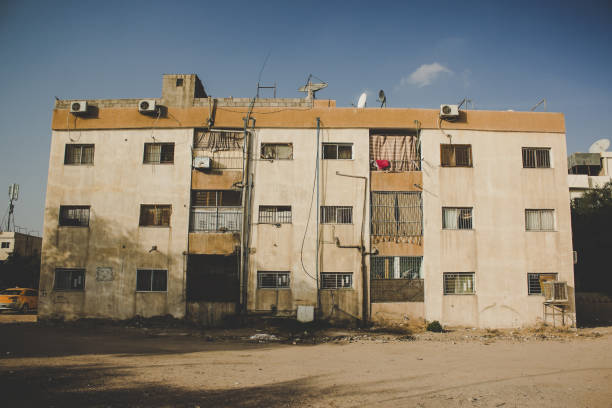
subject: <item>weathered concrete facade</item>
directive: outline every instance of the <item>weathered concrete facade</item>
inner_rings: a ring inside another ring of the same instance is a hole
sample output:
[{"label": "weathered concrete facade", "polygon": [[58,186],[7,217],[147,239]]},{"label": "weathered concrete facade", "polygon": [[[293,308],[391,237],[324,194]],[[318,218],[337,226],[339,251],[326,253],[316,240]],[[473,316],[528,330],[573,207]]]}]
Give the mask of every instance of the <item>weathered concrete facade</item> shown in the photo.
[{"label": "weathered concrete facade", "polygon": [[[562,114],[476,111],[462,112],[458,121],[440,123],[436,110],[335,108],[335,101],[276,99],[250,100],[208,97],[195,75],[165,75],[158,116],[138,113],[137,100],[91,101],[93,115],[78,116],[68,113],[69,103],[60,100],[55,108],[44,230],[40,309],[41,316],[124,318],[168,314],[214,324],[227,315],[241,312],[295,316],[300,306],[315,307],[317,317],[333,320],[393,322],[417,319],[438,320],[444,324],[489,327],[515,327],[541,321],[543,296],[534,295],[528,274],[554,274],[573,290],[573,280],[564,125]],[[443,145],[469,146],[470,164],[464,166],[442,165]],[[554,216],[554,227],[536,231],[526,228],[527,212],[542,209]],[[547,168],[524,168],[524,148],[545,148],[551,163]],[[82,160],[80,165],[67,164],[68,144],[94,150],[92,161]],[[141,225],[150,205],[164,206],[161,226]],[[60,209],[88,216],[87,225],[60,225]],[[469,228],[451,228],[443,223],[454,210],[469,220]],[[147,163],[147,146],[158,152],[156,164]],[[390,153],[387,137],[401,152]],[[399,155],[402,159],[389,162],[385,154]],[[196,160],[213,159],[206,168]],[[61,283],[67,275],[75,284]],[[244,118],[252,108],[246,130]],[[463,284],[461,294],[452,291]]]}]

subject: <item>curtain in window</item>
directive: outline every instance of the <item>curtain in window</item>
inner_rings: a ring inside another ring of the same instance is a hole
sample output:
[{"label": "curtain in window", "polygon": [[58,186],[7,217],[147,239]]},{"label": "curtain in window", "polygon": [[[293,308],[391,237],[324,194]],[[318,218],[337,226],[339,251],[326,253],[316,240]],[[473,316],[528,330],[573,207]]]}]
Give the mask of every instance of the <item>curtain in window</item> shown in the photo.
[{"label": "curtain in window", "polygon": [[83,146],[81,162],[81,164],[93,164],[94,147],[92,146]]},{"label": "curtain in window", "polygon": [[147,158],[147,162],[158,163],[160,162],[161,158],[161,144],[149,144],[148,147]]},{"label": "curtain in window", "polygon": [[419,170],[418,160],[419,160],[416,147],[416,136],[411,136],[405,135],[401,136],[389,135],[370,135],[370,160],[385,160],[389,161],[389,167],[383,170],[396,171],[408,171]]},{"label": "curtain in window", "polygon": [[443,229],[458,229],[459,209],[455,208],[443,208]]}]

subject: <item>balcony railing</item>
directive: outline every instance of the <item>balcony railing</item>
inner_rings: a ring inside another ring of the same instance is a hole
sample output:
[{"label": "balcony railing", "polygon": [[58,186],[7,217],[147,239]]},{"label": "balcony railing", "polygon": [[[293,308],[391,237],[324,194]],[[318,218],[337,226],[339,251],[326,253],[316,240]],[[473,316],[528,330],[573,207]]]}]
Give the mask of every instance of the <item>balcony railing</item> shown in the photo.
[{"label": "balcony railing", "polygon": [[390,160],[378,161],[373,159],[371,160],[370,169],[372,171],[402,172],[411,171],[421,171],[421,160]]},{"label": "balcony railing", "polygon": [[241,230],[242,216],[242,211],[241,207],[195,207],[191,209],[190,224],[190,232],[237,232]]}]

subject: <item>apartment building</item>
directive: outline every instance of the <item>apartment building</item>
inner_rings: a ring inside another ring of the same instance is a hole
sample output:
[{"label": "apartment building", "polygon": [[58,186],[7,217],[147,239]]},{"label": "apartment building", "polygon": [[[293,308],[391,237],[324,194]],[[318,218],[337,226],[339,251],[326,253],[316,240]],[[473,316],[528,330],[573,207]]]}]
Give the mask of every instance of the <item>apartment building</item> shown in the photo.
[{"label": "apartment building", "polygon": [[612,152],[605,151],[594,153],[574,153],[568,157],[568,180],[570,195],[570,199],[581,197],[586,192],[595,188],[601,188],[607,183],[612,181]]},{"label": "apartment building", "polygon": [[12,231],[0,231],[0,261],[6,261],[11,255],[15,254],[23,257],[40,255],[41,249],[42,239],[41,237],[25,233]]},{"label": "apartment building", "polygon": [[338,321],[392,322],[423,319],[479,327],[513,327],[538,323],[544,318],[541,281],[548,278],[567,283],[570,297],[563,310],[573,315],[573,272],[564,119],[559,113],[459,111],[454,115],[431,109],[375,108],[339,108],[333,100],[218,98],[208,96],[196,75],[163,75],[162,98],[55,102],[42,252],[40,317],[103,317],[120,319],[169,314],[214,325],[227,315],[240,313],[293,316],[313,310],[316,318]]}]

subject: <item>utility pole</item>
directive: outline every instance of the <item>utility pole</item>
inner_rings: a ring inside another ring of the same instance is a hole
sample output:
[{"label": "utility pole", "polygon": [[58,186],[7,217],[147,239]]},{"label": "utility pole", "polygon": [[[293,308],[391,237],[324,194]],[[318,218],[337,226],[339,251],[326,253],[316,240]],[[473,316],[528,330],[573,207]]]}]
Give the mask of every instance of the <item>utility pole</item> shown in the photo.
[{"label": "utility pole", "polygon": [[[19,185],[15,183],[9,186],[9,212],[7,220],[7,231],[14,231],[15,225],[14,214],[14,206],[13,202],[18,200],[19,190]],[[12,224],[12,229],[10,228]]]}]

